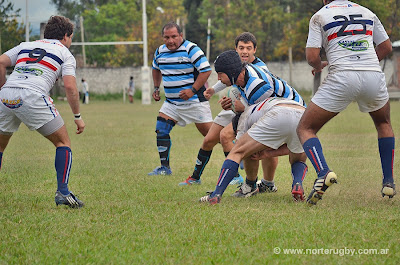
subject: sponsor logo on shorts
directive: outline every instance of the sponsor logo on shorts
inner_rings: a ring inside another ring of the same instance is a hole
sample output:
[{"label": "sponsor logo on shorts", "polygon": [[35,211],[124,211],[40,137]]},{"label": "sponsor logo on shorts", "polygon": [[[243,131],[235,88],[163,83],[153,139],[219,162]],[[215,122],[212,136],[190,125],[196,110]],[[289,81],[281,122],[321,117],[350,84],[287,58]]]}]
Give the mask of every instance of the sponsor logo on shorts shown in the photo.
[{"label": "sponsor logo on shorts", "polygon": [[22,74],[31,74],[37,76],[39,76],[43,74],[43,71],[39,69],[33,68],[31,68],[23,66],[24,67],[17,67],[16,66],[15,71]]},{"label": "sponsor logo on shorts", "polygon": [[367,40],[362,40],[360,41],[340,41],[338,42],[339,46],[348,50],[355,51],[364,51],[368,49],[369,48],[369,44]]},{"label": "sponsor logo on shorts", "polygon": [[19,99],[15,99],[11,100],[7,99],[1,99],[1,102],[7,107],[11,109],[15,109],[21,107],[23,105],[23,101],[20,97]]}]

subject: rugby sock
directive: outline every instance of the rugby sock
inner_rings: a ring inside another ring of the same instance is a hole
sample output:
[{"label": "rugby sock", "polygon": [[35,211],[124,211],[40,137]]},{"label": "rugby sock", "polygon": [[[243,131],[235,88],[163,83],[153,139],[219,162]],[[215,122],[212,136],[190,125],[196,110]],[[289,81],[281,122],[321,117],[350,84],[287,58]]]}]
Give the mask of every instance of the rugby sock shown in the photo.
[{"label": "rugby sock", "polygon": [[389,137],[385,138],[380,138],[378,139],[379,151],[381,160],[381,164],[383,173],[383,183],[392,183],[394,182],[393,177],[393,170],[394,156],[395,142],[395,138],[393,137]]},{"label": "rugby sock", "polygon": [[[239,165],[241,167],[239,168],[243,170],[244,168],[244,164],[242,159]],[[230,152],[224,152],[225,157],[227,157],[228,156]],[[240,176],[239,171],[235,177],[239,177]]]},{"label": "rugby sock", "polygon": [[293,183],[292,184],[292,189],[294,185],[294,184],[298,183],[302,184],[303,181],[307,173],[308,169],[307,165],[303,162],[301,162],[300,161],[292,164],[291,168],[292,174]]},{"label": "rugby sock", "polygon": [[248,179],[247,178],[246,176],[246,180],[245,180],[247,185],[252,186],[250,187],[255,188],[256,187],[257,179],[254,181],[252,181]]},{"label": "rugby sock", "polygon": [[222,195],[227,187],[231,181],[237,174],[239,164],[230,159],[226,159],[223,164],[222,166],[220,175],[217,184],[215,191],[211,194],[211,198],[217,195]]},{"label": "rugby sock", "polygon": [[263,179],[261,179],[261,182],[267,186],[274,186],[274,181],[270,181]]},{"label": "rugby sock", "polygon": [[212,153],[212,149],[211,151],[206,151],[200,148],[197,158],[196,164],[192,175],[191,177],[198,180],[201,177],[202,173],[210,158]]},{"label": "rugby sock", "polygon": [[326,175],[329,170],[329,168],[324,157],[321,144],[318,138],[310,138],[303,144],[303,148],[307,156],[312,163],[317,173],[318,177],[318,178],[322,178]]},{"label": "rugby sock", "polygon": [[61,146],[63,147],[57,147],[56,151],[55,162],[55,167],[57,174],[58,191],[60,191],[63,195],[67,195],[70,193],[68,189],[68,183],[69,177],[72,161],[72,153],[70,148],[66,146]]},{"label": "rugby sock", "polygon": [[170,152],[171,144],[170,136],[168,135],[166,136],[157,136],[157,146],[161,163],[162,166],[165,166],[169,168],[169,156]]},{"label": "rugby sock", "polygon": [[1,151],[0,154],[0,168],[1,170],[2,161],[2,157],[3,153]]}]

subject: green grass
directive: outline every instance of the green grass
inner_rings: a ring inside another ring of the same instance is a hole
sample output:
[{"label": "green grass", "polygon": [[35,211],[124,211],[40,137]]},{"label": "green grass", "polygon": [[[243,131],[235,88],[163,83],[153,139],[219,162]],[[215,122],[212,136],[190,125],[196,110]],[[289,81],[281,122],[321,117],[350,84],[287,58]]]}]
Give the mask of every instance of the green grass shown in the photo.
[{"label": "green grass", "polygon": [[[55,150],[48,141],[35,132],[31,132],[23,125],[13,137],[4,155],[0,178],[0,264],[296,264],[398,264],[400,259],[399,195],[391,200],[381,198],[381,173],[375,128],[368,115],[360,113],[355,103],[324,127],[319,134],[328,163],[337,174],[339,183],[330,188],[322,201],[315,207],[308,207],[302,203],[293,203],[290,194],[291,177],[288,157],[280,157],[276,176],[277,194],[262,194],[246,199],[229,197],[237,188],[229,186],[220,204],[213,206],[197,203],[198,199],[208,190],[214,189],[221,165],[224,159],[222,148],[218,145],[214,150],[211,160],[204,173],[202,186],[178,187],[178,182],[183,181],[192,172],[197,153],[203,138],[193,124],[183,128],[176,126],[171,134],[172,141],[171,164],[173,175],[150,177],[146,174],[159,164],[154,132],[157,113],[162,103],[147,105],[122,103],[122,101],[97,101],[91,99],[91,103],[80,108],[86,124],[85,134],[76,135],[72,115],[66,102],[56,103],[68,127],[72,141],[73,159],[70,187],[86,204],[85,208],[77,210],[55,206],[54,195],[56,184],[54,165]],[[318,255],[283,254],[285,248],[314,249],[390,249],[386,255]],[[392,125],[397,135],[400,122],[400,102],[392,102]],[[317,175],[309,162],[309,171],[304,186],[308,194]],[[211,101],[214,115],[219,111],[216,100]],[[282,248],[282,254],[274,254],[274,247]],[[394,174],[399,175],[397,159]]]}]

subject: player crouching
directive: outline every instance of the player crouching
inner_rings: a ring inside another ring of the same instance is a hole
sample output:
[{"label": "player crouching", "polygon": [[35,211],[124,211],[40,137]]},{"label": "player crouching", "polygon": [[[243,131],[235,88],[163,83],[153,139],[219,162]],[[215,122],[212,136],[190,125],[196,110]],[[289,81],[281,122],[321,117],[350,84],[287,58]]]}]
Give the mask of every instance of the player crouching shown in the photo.
[{"label": "player crouching", "polygon": [[211,204],[219,203],[224,192],[229,183],[236,174],[241,160],[244,160],[246,175],[246,181],[234,195],[236,197],[249,197],[258,193],[258,189],[256,184],[258,168],[257,166],[259,159],[284,155],[289,155],[289,160],[291,167],[293,181],[292,188],[292,196],[295,201],[304,201],[304,191],[302,185],[305,176],[307,172],[307,166],[305,162],[307,158],[305,154],[296,132],[296,128],[305,109],[303,105],[293,100],[281,98],[267,98],[267,99],[255,105],[250,106],[241,116],[239,121],[237,138],[238,140],[224,162],[222,166],[216,189],[209,195],[204,196],[200,198],[200,202],[208,202]]}]

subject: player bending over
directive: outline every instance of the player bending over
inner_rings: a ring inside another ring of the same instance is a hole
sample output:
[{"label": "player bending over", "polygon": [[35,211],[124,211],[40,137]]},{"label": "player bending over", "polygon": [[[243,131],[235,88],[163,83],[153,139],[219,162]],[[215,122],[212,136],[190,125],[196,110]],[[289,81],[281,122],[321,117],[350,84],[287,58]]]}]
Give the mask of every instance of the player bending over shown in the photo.
[{"label": "player bending over", "polygon": [[[64,204],[76,209],[85,205],[68,188],[68,184],[72,161],[71,143],[63,120],[55,106],[49,92],[61,74],[63,80],[67,99],[75,118],[74,120],[77,127],[77,134],[83,133],[86,124],[81,118],[79,106],[79,93],[77,88],[75,74],[76,60],[68,49],[71,45],[73,34],[73,25],[68,18],[60,16],[51,16],[45,27],[44,34],[45,39],[31,42],[24,42],[1,55],[0,60],[0,166],[3,153],[13,133],[17,131],[22,121],[30,130],[36,130],[53,143],[56,148],[55,165],[58,186],[55,196],[56,205]],[[6,67],[15,66],[14,70],[7,81],[5,79]]]},{"label": "player bending over", "polygon": [[[304,192],[302,187],[302,183],[307,172],[307,167],[305,163],[307,158],[296,133],[296,128],[301,117],[305,109],[303,105],[293,100],[280,98],[267,98],[259,103],[251,106],[241,115],[239,123],[237,141],[222,166],[216,188],[211,194],[200,198],[200,202],[208,202],[211,204],[218,204],[228,184],[235,175],[239,167],[239,163],[243,158],[245,162],[246,181],[239,190],[232,196],[239,197],[249,197],[258,193],[258,189],[256,184],[257,180],[258,167],[252,167],[259,162],[250,158],[253,153],[255,158],[259,159],[267,157],[272,157],[289,154],[289,160],[291,165],[293,182],[292,187],[292,195],[295,201],[304,201]],[[227,78],[226,74],[220,74],[222,80]],[[267,151],[260,154],[255,154],[260,151]]]}]

